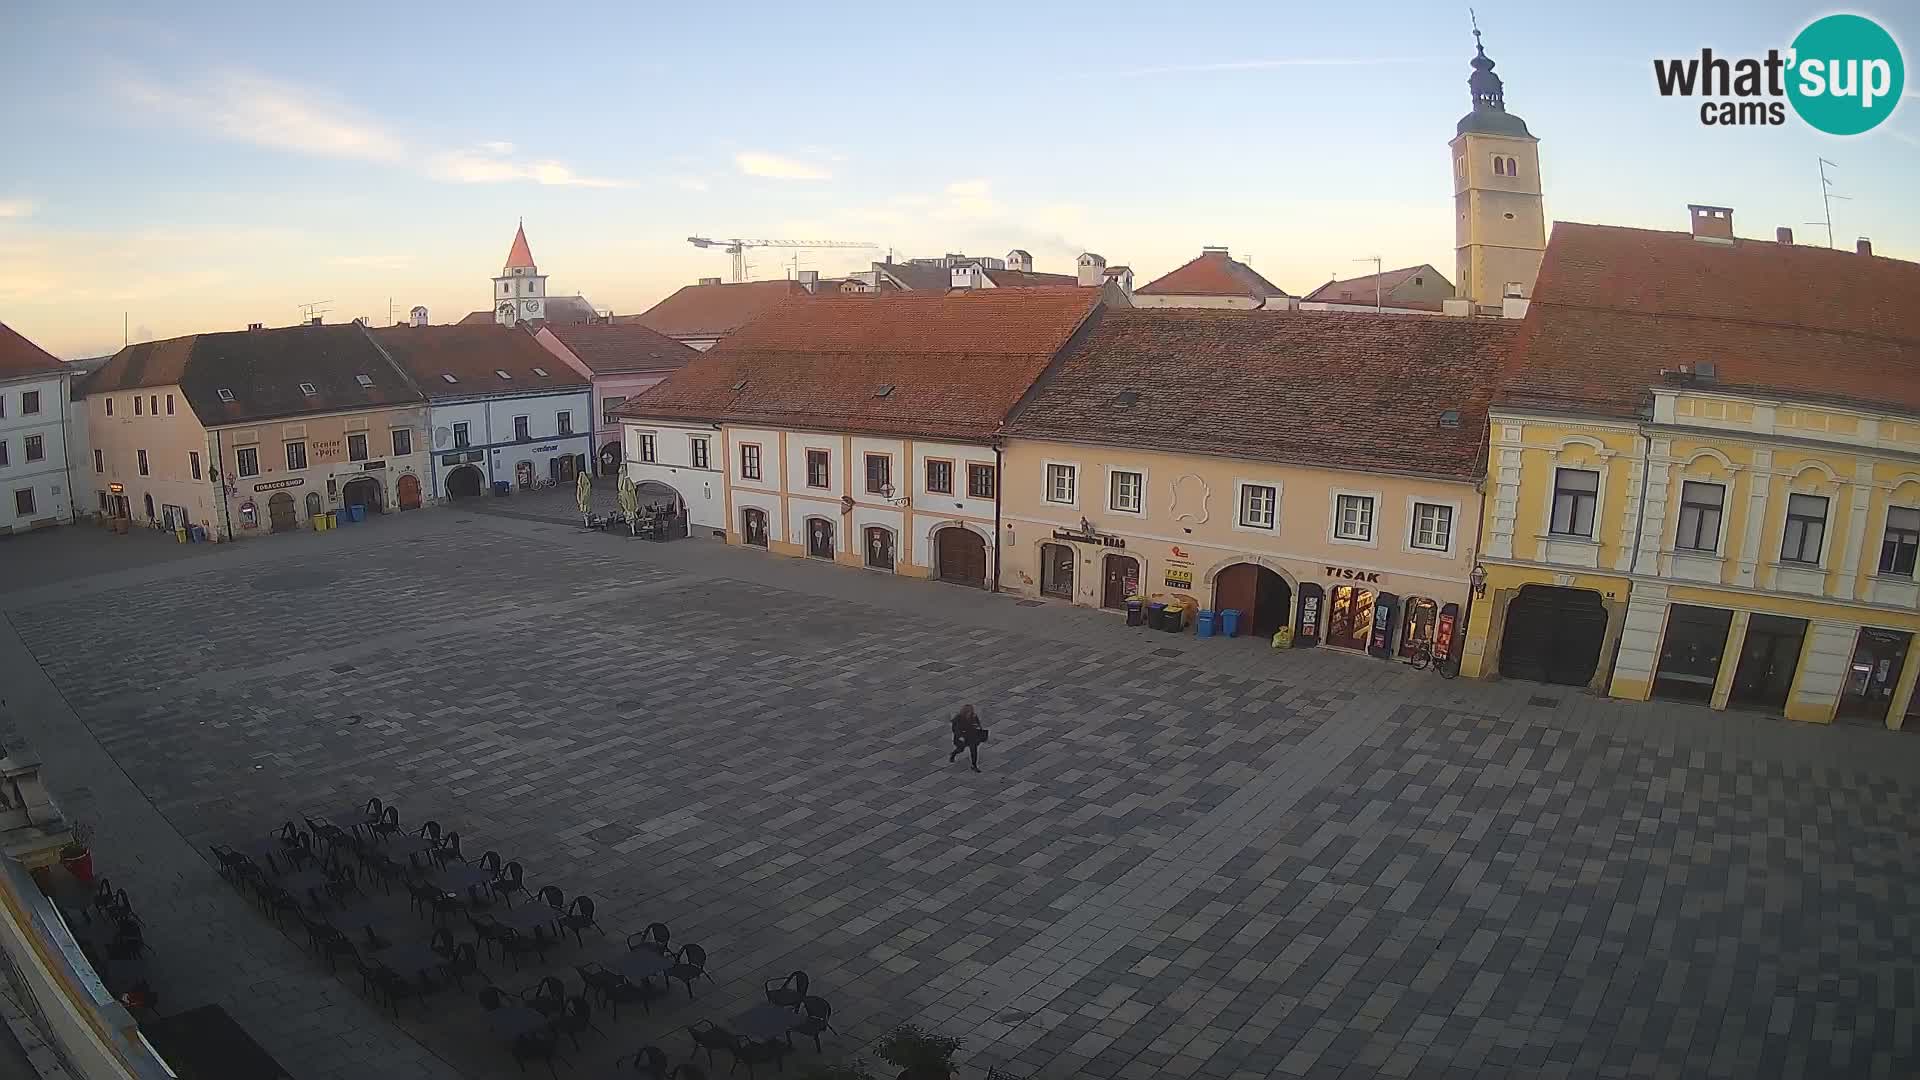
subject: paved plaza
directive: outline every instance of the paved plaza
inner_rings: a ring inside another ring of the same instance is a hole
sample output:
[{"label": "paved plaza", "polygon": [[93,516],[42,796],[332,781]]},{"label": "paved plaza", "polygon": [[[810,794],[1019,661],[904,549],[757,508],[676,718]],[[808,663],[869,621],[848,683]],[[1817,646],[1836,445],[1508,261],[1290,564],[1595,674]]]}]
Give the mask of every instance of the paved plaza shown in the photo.
[{"label": "paved plaza", "polygon": [[[1910,1076],[1919,1072],[1915,919],[1920,738],[1656,704],[1620,704],[1561,687],[1451,682],[1381,661],[1131,630],[1111,616],[689,541],[655,546],[492,507],[402,515],[356,527],[142,560],[114,547],[152,541],[79,530],[64,553],[0,539],[0,685],[64,805],[99,826],[96,863],[141,905],[166,1013],[213,1000],[229,1009],[297,1078],[512,1075],[513,1063],[481,1034],[471,995],[443,995],[392,1020],[283,936],[212,872],[204,847],[373,794],[527,865],[529,881],[593,895],[611,937],[557,953],[554,969],[613,955],[624,932],[658,920],[710,953],[715,985],[599,1024],[578,1076],[652,1041],[685,1060],[688,1022],[727,1019],[758,998],[762,981],[799,967],[836,1009],[829,1056],[847,1056],[909,1018],[963,1039],[967,1064],[1029,1077]],[[992,732],[979,775],[946,761],[948,716],[973,701]],[[513,988],[535,975],[488,971]]]}]

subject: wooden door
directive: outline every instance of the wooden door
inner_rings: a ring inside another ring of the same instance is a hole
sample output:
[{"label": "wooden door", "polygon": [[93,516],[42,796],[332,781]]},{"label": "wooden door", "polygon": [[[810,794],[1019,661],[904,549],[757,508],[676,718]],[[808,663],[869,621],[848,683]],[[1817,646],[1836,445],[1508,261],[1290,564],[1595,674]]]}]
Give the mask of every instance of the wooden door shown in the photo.
[{"label": "wooden door", "polygon": [[742,529],[743,541],[747,546],[768,547],[768,519],[764,511],[757,508],[744,508],[743,513]]},{"label": "wooden door", "polygon": [[1123,611],[1128,597],[1138,592],[1140,575],[1138,560],[1130,556],[1108,554],[1104,561],[1103,590],[1103,607]]},{"label": "wooden door", "polygon": [[1237,563],[1218,573],[1215,579],[1214,611],[1238,610],[1241,614],[1239,624],[1252,634],[1255,625],[1259,577],[1259,567],[1249,563]]},{"label": "wooden door", "polygon": [[866,566],[872,569],[892,571],[895,565],[894,552],[895,545],[893,532],[881,527],[868,527],[865,531],[864,557]]},{"label": "wooden door", "polygon": [[292,530],[297,526],[294,497],[290,494],[283,491],[275,494],[270,499],[269,508],[271,531],[276,532]]},{"label": "wooden door", "polygon": [[1527,585],[1509,604],[1501,649],[1501,671],[1504,676],[1579,687],[1590,683],[1598,667],[1608,616],[1598,592],[1551,586]]},{"label": "wooden door", "polygon": [[1074,550],[1064,544],[1042,544],[1041,591],[1043,595],[1069,600],[1073,599],[1075,556]]},{"label": "wooden door", "polygon": [[814,557],[826,559],[834,558],[833,524],[825,519],[813,518],[807,520],[808,540],[808,554]]},{"label": "wooden door", "polygon": [[398,498],[399,508],[403,511],[418,509],[421,505],[420,483],[416,476],[409,474],[400,476],[398,483]]},{"label": "wooden door", "polygon": [[940,529],[936,536],[936,555],[940,580],[976,588],[986,588],[987,560],[985,540],[969,529],[956,526]]}]

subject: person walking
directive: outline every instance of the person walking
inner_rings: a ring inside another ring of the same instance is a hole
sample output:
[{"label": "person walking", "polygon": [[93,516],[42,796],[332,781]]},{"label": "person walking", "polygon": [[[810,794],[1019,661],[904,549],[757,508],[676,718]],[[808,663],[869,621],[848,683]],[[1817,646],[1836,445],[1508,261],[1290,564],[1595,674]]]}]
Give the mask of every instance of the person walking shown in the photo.
[{"label": "person walking", "polygon": [[953,747],[948,760],[951,764],[963,750],[969,753],[972,771],[980,773],[978,747],[988,740],[988,731],[982,725],[974,707],[970,704],[964,706],[951,720]]}]

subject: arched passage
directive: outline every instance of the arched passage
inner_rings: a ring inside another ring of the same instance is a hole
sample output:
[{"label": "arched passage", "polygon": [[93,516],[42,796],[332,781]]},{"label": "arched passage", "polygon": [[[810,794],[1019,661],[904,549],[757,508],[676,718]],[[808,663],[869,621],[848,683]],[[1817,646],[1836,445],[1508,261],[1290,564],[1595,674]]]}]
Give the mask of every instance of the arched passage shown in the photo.
[{"label": "arched passage", "polygon": [[453,469],[446,477],[446,492],[452,498],[476,497],[482,494],[484,486],[484,477],[479,468],[470,464],[463,464]]},{"label": "arched passage", "polygon": [[343,505],[350,507],[356,505],[364,506],[366,514],[376,514],[384,511],[384,490],[381,482],[371,477],[359,477],[347,482],[341,489]]},{"label": "arched passage", "polygon": [[1294,589],[1289,579],[1271,567],[1252,562],[1235,562],[1212,572],[1215,611],[1236,610],[1240,612],[1240,625],[1253,635],[1269,637],[1292,621]]},{"label": "arched passage", "polygon": [[986,588],[988,583],[989,561],[986,540],[977,533],[961,524],[944,524],[936,527],[933,533],[934,573],[942,581],[977,588]]}]

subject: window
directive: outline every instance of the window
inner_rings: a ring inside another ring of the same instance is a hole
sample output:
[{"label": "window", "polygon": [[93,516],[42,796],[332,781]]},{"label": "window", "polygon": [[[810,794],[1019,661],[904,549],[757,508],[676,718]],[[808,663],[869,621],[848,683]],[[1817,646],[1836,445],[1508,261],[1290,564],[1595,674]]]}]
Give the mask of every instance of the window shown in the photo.
[{"label": "window", "polygon": [[458,380],[454,374],[442,372],[441,376],[444,382],[448,384],[457,384]]},{"label": "window", "polygon": [[189,451],[189,457],[190,475],[193,480],[201,480],[202,474],[200,456],[196,451]]},{"label": "window", "polygon": [[1341,494],[1336,496],[1335,534],[1338,539],[1369,543],[1373,538],[1374,500],[1370,496]]},{"label": "window", "polygon": [[926,488],[930,493],[953,494],[953,463],[947,460],[935,459],[927,459],[926,464]]},{"label": "window", "polygon": [[224,403],[232,403],[236,400],[233,392],[227,388],[220,388],[217,392],[218,399]]},{"label": "window", "polygon": [[149,396],[149,411],[151,415],[160,415],[158,395],[154,394]]},{"label": "window", "polygon": [[[105,398],[105,415],[110,416],[114,416],[114,403],[112,397]],[[230,400],[225,391],[222,391],[222,400]]]},{"label": "window", "polygon": [[[7,444],[4,439],[0,439],[0,466],[9,465]],[[96,454],[100,453],[96,450]]]},{"label": "window", "polygon": [[1550,533],[1554,535],[1593,538],[1599,479],[1599,472],[1589,470],[1562,468],[1556,470],[1550,525]]},{"label": "window", "polygon": [[761,463],[761,447],[756,444],[743,444],[740,449],[740,467],[742,479],[758,480],[762,478]]},{"label": "window", "polygon": [[710,440],[703,437],[690,439],[691,467],[704,469],[710,467]]},{"label": "window", "polygon": [[458,422],[453,425],[453,438],[456,449],[470,447],[470,425],[466,422]]},{"label": "window", "polygon": [[1682,486],[1682,494],[1675,545],[1676,550],[1711,553],[1717,551],[1724,503],[1725,488],[1721,484],[1685,480]]},{"label": "window", "polygon": [[527,441],[531,440],[530,429],[530,418],[524,415],[513,417],[514,438],[518,441]]},{"label": "window", "polygon": [[562,410],[557,415],[557,430],[560,435],[568,435],[572,434],[571,414],[569,410]]},{"label": "window", "polygon": [[22,393],[21,400],[21,415],[32,415],[40,413],[40,391],[27,391]]},{"label": "window", "polygon": [[883,494],[891,488],[891,456],[880,454],[866,454],[865,459],[866,491],[870,493]]},{"label": "window", "polygon": [[1879,568],[1879,574],[1912,577],[1916,566],[1916,554],[1920,552],[1920,509],[1889,506]]},{"label": "window", "polygon": [[393,455],[397,457],[404,456],[411,454],[411,438],[412,432],[410,428],[396,428],[391,431]]},{"label": "window", "polygon": [[549,373],[544,368],[536,366],[531,369],[535,375],[544,378],[549,377]]},{"label": "window", "polygon": [[305,469],[307,465],[306,443],[302,440],[293,440],[285,443],[287,466],[289,470]]},{"label": "window", "polygon": [[1826,497],[1790,493],[1787,510],[1785,530],[1780,561],[1818,566],[1821,554],[1828,507]]},{"label": "window", "polygon": [[23,516],[33,514],[36,508],[33,489],[29,488],[15,490],[16,514]]},{"label": "window", "polygon": [[135,405],[135,415],[144,415],[144,400],[135,394],[133,398]]},{"label": "window", "polygon": [[1446,551],[1450,548],[1453,510],[1451,506],[1416,502],[1414,506],[1411,540],[1411,546],[1417,550]]},{"label": "window", "polygon": [[1109,473],[1110,489],[1109,509],[1129,513],[1142,513],[1144,502],[1144,481],[1143,474],[1133,471],[1114,470]]},{"label": "window", "polygon": [[1492,160],[1493,168],[1495,175],[1505,175],[1505,167],[1504,158],[1496,154]]},{"label": "window", "polygon": [[143,449],[136,450],[137,456],[137,463],[138,473],[143,476],[150,475],[147,451]]},{"label": "window", "polygon": [[657,462],[657,451],[656,436],[651,433],[643,433],[638,436],[639,440],[639,460],[643,462]]},{"label": "window", "polygon": [[980,499],[994,498],[996,490],[996,473],[993,465],[975,463],[968,466],[968,489],[969,497]]},{"label": "window", "polygon": [[357,384],[363,388],[369,388],[373,386],[373,381],[369,375],[363,373],[355,375]]},{"label": "window", "polygon": [[503,380],[511,380],[512,377],[509,372],[503,369],[496,369],[496,375]]},{"label": "window", "polygon": [[105,491],[97,491],[98,508],[102,511],[106,511],[109,507],[108,500],[108,493]]},{"label": "window", "polygon": [[1070,504],[1076,502],[1077,490],[1076,466],[1065,464],[1047,464],[1046,469],[1045,498],[1047,502]]},{"label": "window", "polygon": [[[104,464],[103,451],[100,449],[93,449],[93,456],[94,466],[96,473],[104,473]],[[0,444],[0,464],[4,464],[4,453],[3,444]]]},{"label": "window", "polygon": [[606,424],[611,425],[618,423],[618,419],[615,414],[616,409],[628,399],[625,395],[615,397],[608,397],[603,400],[603,419]]},{"label": "window", "polygon": [[351,433],[346,436],[350,461],[365,461],[369,459],[368,437],[366,433]]},{"label": "window", "polygon": [[806,454],[807,486],[814,488],[830,488],[830,454],[827,450],[809,449]]},{"label": "window", "polygon": [[236,455],[237,474],[241,477],[252,477],[260,474],[257,447],[244,447],[237,450]]},{"label": "window", "polygon": [[32,462],[43,460],[45,455],[43,435],[28,435],[24,437],[25,453],[25,461]]},{"label": "window", "polygon": [[1270,530],[1276,528],[1277,488],[1267,485],[1246,484],[1242,486],[1239,504],[1239,524],[1243,526]]},{"label": "window", "polygon": [[166,414],[170,416],[175,414],[175,396],[170,392],[166,397]]}]

